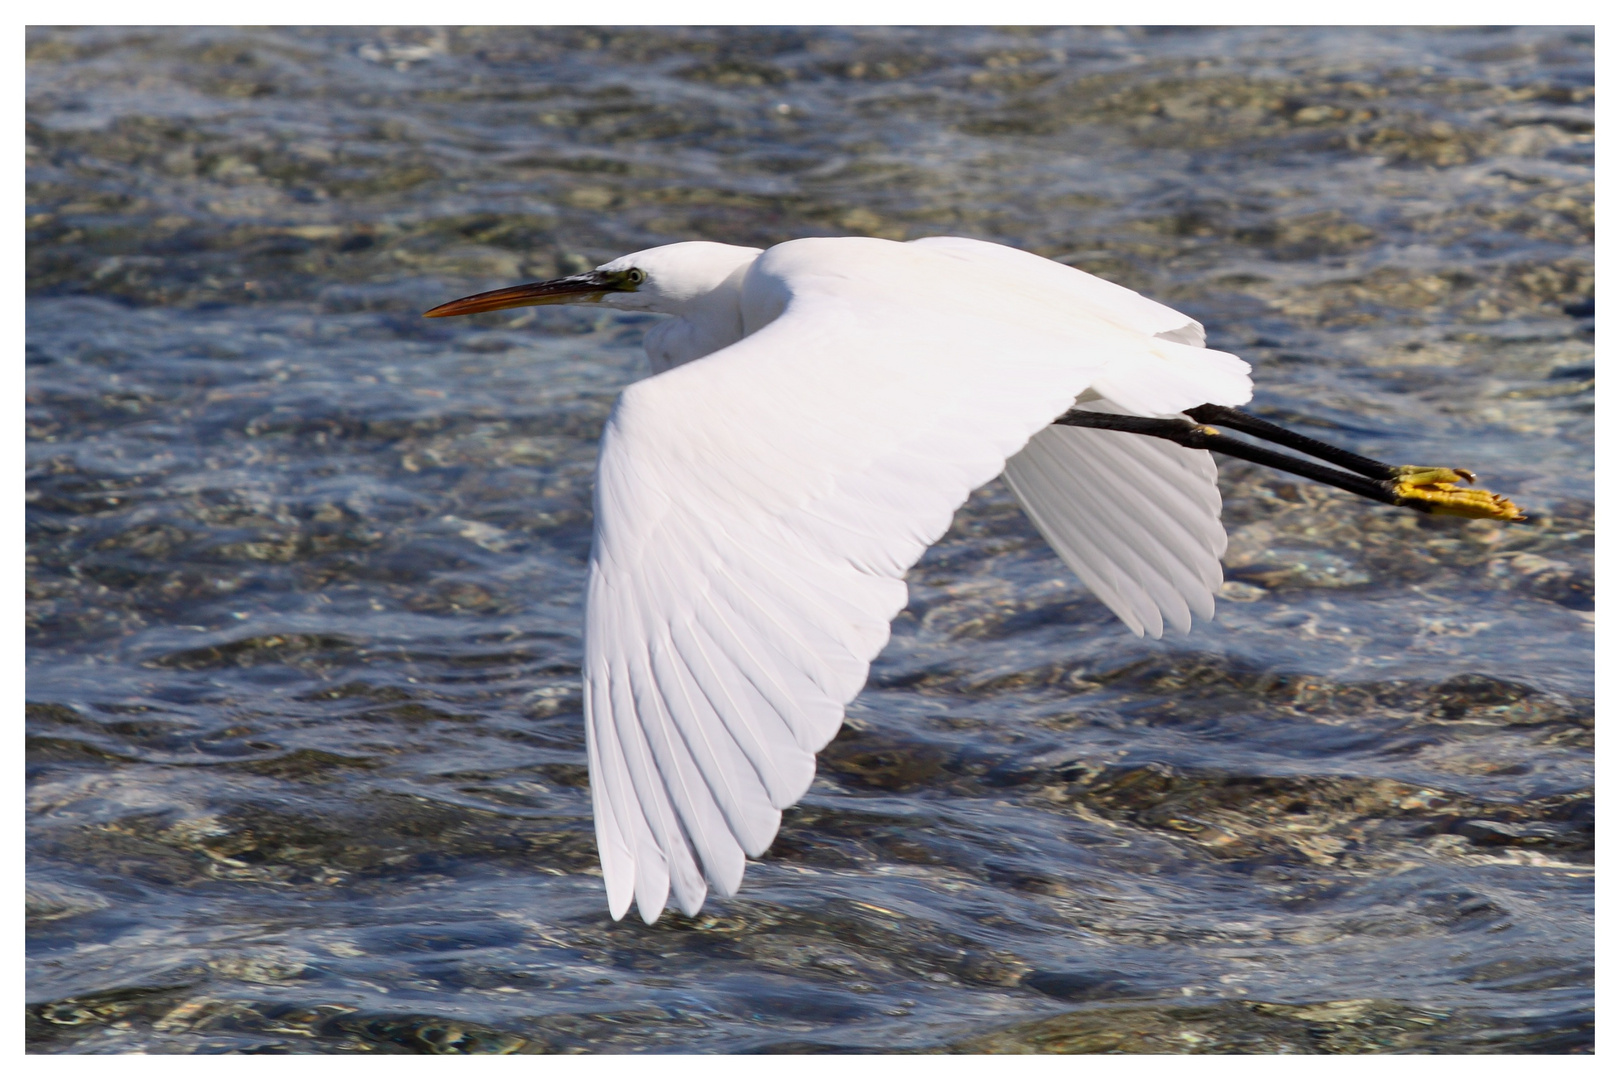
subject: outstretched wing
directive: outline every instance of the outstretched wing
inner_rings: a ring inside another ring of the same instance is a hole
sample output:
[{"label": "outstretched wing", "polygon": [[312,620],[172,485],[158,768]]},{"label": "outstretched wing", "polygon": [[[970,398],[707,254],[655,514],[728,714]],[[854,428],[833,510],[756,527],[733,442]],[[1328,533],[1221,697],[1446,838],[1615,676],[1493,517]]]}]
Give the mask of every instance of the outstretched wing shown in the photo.
[{"label": "outstretched wing", "polygon": [[[1038,530],[1080,580],[1136,634],[1159,638],[1167,626],[1185,634],[1194,616],[1213,618],[1215,594],[1222,581],[1221,557],[1227,545],[1214,463],[1208,451],[1188,449],[1162,439],[1128,433],[1054,425],[1041,430],[1006,464],[1006,479]],[[1096,405],[1099,411],[1119,411],[1104,399]]]},{"label": "outstretched wing", "polygon": [[[1006,479],[1030,518],[1066,564],[1133,632],[1159,638],[1166,626],[1186,633],[1193,615],[1211,619],[1227,540],[1221,520],[1215,465],[1209,453],[1146,436],[1054,425],[1036,433],[1027,446],[1006,463]],[[1248,365],[1227,354],[1197,350],[1142,354],[1113,364],[1093,378],[1082,409],[1165,415],[1206,403],[1240,405],[1251,397]],[[1148,335],[1201,348],[1205,328],[1183,314],[1129,290],[1015,249],[962,238],[929,238],[914,243],[1001,266],[1059,297],[1069,290],[1068,307]],[[1073,296],[1076,277],[1085,282],[1080,296]]]},{"label": "outstretched wing", "polygon": [[1050,283],[1028,290],[999,263],[882,240],[793,241],[762,254],[745,283],[744,314],[758,329],[737,344],[627,388],[604,429],[597,474],[596,525],[587,600],[585,708],[597,834],[612,915],[622,918],[632,898],[651,923],[670,897],[687,914],[699,910],[709,888],[730,896],[740,883],[746,855],[760,855],[775,837],[782,809],[800,799],[814,777],[814,754],[832,738],[907,597],[903,574],[948,527],[955,509],[1097,378],[1133,365],[1222,368],[1215,355],[1102,319],[1082,304],[1052,303]]}]

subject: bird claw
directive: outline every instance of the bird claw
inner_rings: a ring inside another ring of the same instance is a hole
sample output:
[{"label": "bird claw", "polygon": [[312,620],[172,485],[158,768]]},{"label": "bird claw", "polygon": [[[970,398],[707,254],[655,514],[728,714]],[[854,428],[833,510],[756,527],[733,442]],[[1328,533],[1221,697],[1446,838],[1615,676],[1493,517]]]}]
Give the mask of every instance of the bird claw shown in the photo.
[{"label": "bird claw", "polygon": [[1472,484],[1476,476],[1468,470],[1417,466],[1400,466],[1391,482],[1398,504],[1441,515],[1511,521],[1525,521],[1525,515],[1506,497],[1484,490],[1464,490],[1455,485],[1460,481]]}]

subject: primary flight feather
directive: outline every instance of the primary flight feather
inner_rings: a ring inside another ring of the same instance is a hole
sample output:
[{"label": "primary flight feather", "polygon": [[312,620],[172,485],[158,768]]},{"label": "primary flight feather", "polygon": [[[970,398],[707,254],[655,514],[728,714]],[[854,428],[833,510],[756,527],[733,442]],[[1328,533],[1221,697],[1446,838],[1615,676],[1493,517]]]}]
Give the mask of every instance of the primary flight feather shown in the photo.
[{"label": "primary flight feather", "polygon": [[1183,314],[1094,276],[1022,251],[970,239],[813,238],[759,250],[697,241],[645,250],[576,276],[477,295],[432,310],[436,317],[541,303],[586,302],[673,316],[646,335],[655,374],[624,390],[601,435],[586,610],[585,719],[597,839],[611,914],[621,919],[632,900],[650,924],[668,903],[695,915],[710,890],[729,897],[814,777],[816,752],[832,739],[907,598],[904,576],[973,490],[1002,472],[1036,527],[1078,577],[1138,635],[1211,617],[1226,540],[1211,455],[1140,434],[1052,425],[1070,409],[1163,418],[1200,405],[1239,406],[1252,395],[1246,362],[1204,347],[1203,327]]}]

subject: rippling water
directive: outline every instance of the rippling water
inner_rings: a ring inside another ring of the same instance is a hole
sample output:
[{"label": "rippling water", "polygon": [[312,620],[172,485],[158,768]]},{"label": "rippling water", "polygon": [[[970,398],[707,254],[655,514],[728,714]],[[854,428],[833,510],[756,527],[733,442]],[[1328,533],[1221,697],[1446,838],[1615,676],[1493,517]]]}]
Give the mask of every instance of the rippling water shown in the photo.
[{"label": "rippling water", "polygon": [[[1100,31],[62,30],[29,36],[29,985],[31,1045],[40,1052],[779,1050],[1572,1052],[1592,1047],[1592,323],[1592,34],[1535,30]],[[591,831],[577,680],[594,440],[617,390],[643,373],[641,316],[548,308],[432,323],[417,312],[457,294],[582,268],[633,249],[693,237],[763,245],[804,235],[946,235],[1007,241],[1118,280],[1186,310],[1256,366],[1257,410],[1382,459],[1468,465],[1536,515],[1525,527],[1420,517],[1231,462],[1221,464],[1231,549],[1217,622],[1159,643],[1135,640],[1065,572],[998,481],[977,493],[910,577],[912,599],[810,792],[736,898],[647,926],[608,921]]]}]

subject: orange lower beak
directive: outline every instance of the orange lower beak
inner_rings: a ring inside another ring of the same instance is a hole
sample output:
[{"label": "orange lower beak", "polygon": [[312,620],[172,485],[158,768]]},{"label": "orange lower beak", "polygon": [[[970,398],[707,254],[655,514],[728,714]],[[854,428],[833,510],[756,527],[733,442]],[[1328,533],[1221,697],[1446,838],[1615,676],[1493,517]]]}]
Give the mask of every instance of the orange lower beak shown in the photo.
[{"label": "orange lower beak", "polygon": [[518,307],[554,304],[597,302],[605,293],[616,290],[616,283],[610,275],[595,270],[587,273],[551,280],[520,285],[476,294],[448,302],[424,312],[425,317],[436,318],[474,314]]}]

